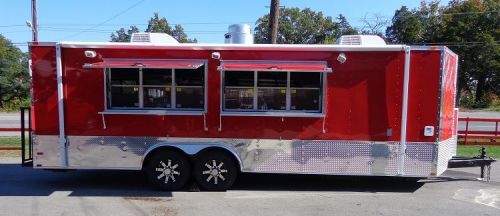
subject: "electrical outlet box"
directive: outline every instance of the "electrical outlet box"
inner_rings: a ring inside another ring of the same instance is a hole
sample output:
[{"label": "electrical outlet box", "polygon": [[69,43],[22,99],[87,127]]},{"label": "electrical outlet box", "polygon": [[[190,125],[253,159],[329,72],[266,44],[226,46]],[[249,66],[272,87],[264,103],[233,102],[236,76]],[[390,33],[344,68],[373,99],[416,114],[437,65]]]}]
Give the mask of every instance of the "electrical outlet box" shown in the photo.
[{"label": "electrical outlet box", "polygon": [[424,136],[430,137],[434,135],[434,126],[425,126],[424,131]]}]

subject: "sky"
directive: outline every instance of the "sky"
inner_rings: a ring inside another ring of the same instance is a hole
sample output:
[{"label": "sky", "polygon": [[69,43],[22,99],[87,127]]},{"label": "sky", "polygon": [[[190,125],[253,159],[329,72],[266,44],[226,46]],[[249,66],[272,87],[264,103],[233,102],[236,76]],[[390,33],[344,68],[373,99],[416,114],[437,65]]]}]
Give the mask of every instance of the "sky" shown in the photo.
[{"label": "sky", "polygon": [[[199,43],[224,43],[224,34],[230,24],[243,23],[251,24],[253,30],[257,19],[269,12],[270,0],[132,0],[38,0],[38,11],[39,41],[109,41],[111,33],[122,27],[127,28],[131,25],[137,25],[141,31],[147,28],[147,22],[154,12],[158,13],[172,24],[181,24],[190,38],[196,38]],[[281,0],[281,6],[288,7],[310,8],[316,11],[321,11],[326,16],[335,17],[342,13],[354,27],[364,27],[361,19],[365,16],[372,19],[376,15],[389,19],[394,15],[395,10],[404,5],[410,8],[418,7],[420,0],[346,0],[342,1],[334,0]],[[32,36],[31,29],[26,25],[26,21],[31,19],[31,0],[2,0],[3,5],[0,9],[0,33],[20,47],[23,51],[27,51],[26,42],[31,40]],[[442,4],[448,2],[443,0]]]}]

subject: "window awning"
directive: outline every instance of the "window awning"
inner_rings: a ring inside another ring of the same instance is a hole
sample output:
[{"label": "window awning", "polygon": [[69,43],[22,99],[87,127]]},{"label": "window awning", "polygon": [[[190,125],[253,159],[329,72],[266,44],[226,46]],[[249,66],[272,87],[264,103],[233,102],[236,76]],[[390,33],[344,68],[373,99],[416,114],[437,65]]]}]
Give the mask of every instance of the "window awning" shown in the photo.
[{"label": "window awning", "polygon": [[222,61],[218,69],[221,71],[284,71],[299,72],[332,72],[332,68],[328,67],[326,62],[316,62],[318,61],[310,62],[295,62],[269,61]]},{"label": "window awning", "polygon": [[149,60],[118,60],[106,61],[92,63],[85,63],[82,68],[162,68],[185,69],[196,69],[204,65],[204,62],[200,60],[157,60],[153,61]]}]

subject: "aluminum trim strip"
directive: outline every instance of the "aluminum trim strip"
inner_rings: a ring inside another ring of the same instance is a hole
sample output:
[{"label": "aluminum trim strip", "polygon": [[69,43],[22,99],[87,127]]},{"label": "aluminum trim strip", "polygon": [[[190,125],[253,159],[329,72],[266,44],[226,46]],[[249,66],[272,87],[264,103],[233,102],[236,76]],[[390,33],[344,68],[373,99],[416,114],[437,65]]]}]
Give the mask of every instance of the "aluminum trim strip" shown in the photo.
[{"label": "aluminum trim strip", "polygon": [[[198,69],[206,64],[206,60],[192,59],[132,59],[126,58],[122,59],[118,58],[106,58],[102,61],[93,63],[84,63],[82,67],[91,69],[96,68],[157,68],[180,69]],[[180,64],[182,63],[187,65],[171,65],[174,64]],[[149,64],[159,64],[161,65],[147,65]],[[166,65],[162,65],[159,63],[163,63]]]},{"label": "aluminum trim strip", "polygon": [[443,46],[410,46],[412,50],[417,51],[439,51],[441,50]]},{"label": "aluminum trim strip", "polygon": [[446,75],[445,72],[446,71],[447,57],[445,49],[447,49],[445,47],[441,47],[441,56],[440,69],[439,74],[440,72],[439,87],[438,110],[437,117],[438,126],[436,130],[436,142],[437,142],[441,141],[442,115],[442,111],[444,100],[444,91]]},{"label": "aluminum trim strip", "polygon": [[160,115],[195,115],[200,116],[205,114],[207,112],[203,111],[179,111],[159,110],[108,110],[106,111],[98,112],[98,114],[109,115]]},{"label": "aluminum trim strip", "polygon": [[64,94],[62,60],[62,54],[61,45],[57,43],[56,48],[56,64],[57,86],[58,109],[59,137],[60,159],[62,167],[68,167],[67,146],[67,142],[65,134],[65,130],[64,107]]},{"label": "aluminum trim strip", "polygon": [[280,117],[306,117],[317,118],[321,118],[325,117],[325,114],[321,113],[302,113],[296,112],[298,113],[290,112],[262,112],[236,112],[238,111],[230,112],[225,111],[227,112],[222,111],[221,116],[259,116]]},{"label": "aluminum trim strip", "polygon": [[405,47],[405,57],[404,72],[403,95],[402,109],[401,128],[400,155],[401,153],[402,157],[400,157],[399,174],[404,175],[405,160],[406,150],[406,144],[407,124],[408,102],[409,83],[410,75],[411,52],[411,48],[409,46]]}]

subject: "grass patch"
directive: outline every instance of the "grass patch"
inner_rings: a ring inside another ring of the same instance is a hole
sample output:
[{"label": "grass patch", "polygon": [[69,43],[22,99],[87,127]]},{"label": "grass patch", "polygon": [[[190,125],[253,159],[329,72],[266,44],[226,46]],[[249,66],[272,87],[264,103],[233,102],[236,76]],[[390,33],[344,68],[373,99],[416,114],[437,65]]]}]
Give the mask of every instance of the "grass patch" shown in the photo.
[{"label": "grass patch", "polygon": [[17,150],[1,150],[0,153],[0,157],[21,157],[21,151]]},{"label": "grass patch", "polygon": [[[0,147],[16,147],[20,146],[20,137],[0,137]],[[20,157],[21,155],[21,151],[19,150],[0,150],[0,157]],[[26,146],[28,144],[27,140],[26,142]]]},{"label": "grass patch", "polygon": [[[465,146],[463,145],[459,145],[457,149],[457,156],[470,157],[478,156],[480,155],[480,151],[482,146],[478,145],[469,145]],[[488,156],[495,158],[500,158],[500,146],[485,146],[486,150]]]},{"label": "grass patch", "polygon": [[0,147],[7,147],[16,146],[20,146],[20,137],[0,137]]}]

